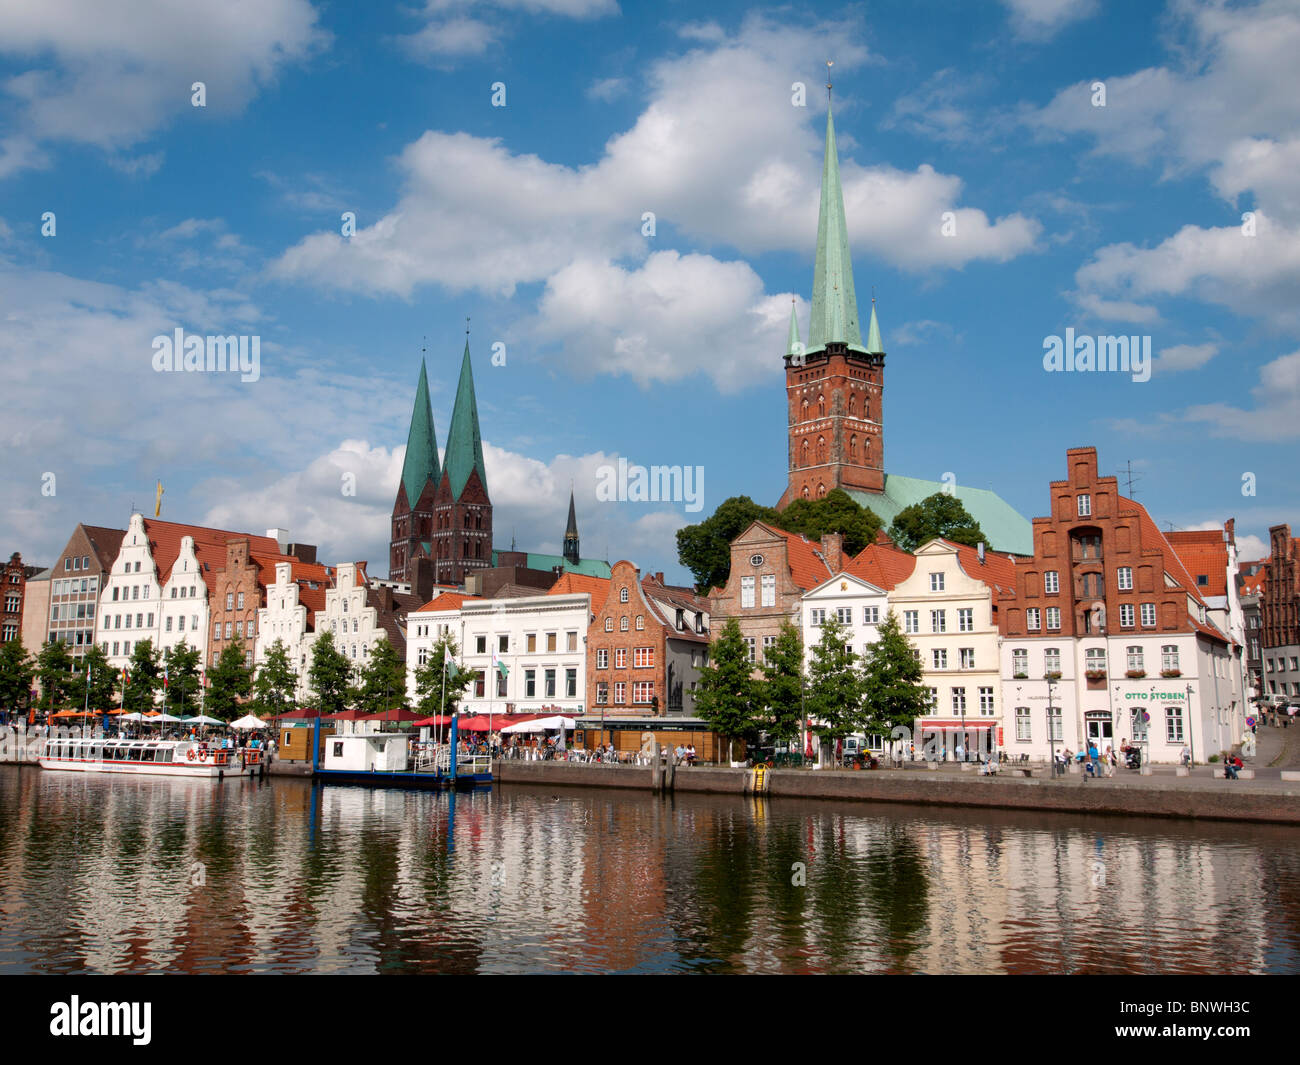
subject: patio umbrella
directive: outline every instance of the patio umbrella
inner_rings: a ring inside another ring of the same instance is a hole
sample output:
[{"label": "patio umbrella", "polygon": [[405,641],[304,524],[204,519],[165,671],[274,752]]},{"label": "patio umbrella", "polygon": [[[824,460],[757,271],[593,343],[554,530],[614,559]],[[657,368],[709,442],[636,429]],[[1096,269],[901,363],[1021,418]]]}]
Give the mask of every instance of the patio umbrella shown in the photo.
[{"label": "patio umbrella", "polygon": [[576,725],[576,719],[556,715],[508,725],[500,731],[504,733],[531,733],[552,730],[561,730],[574,729]]},{"label": "patio umbrella", "polygon": [[230,723],[230,727],[234,729],[244,730],[261,729],[267,727],[267,723],[256,717],[250,714]]},{"label": "patio umbrella", "polygon": [[222,720],[207,716],[200,715],[185,717],[180,719],[183,723],[201,725],[222,725],[226,724]]}]

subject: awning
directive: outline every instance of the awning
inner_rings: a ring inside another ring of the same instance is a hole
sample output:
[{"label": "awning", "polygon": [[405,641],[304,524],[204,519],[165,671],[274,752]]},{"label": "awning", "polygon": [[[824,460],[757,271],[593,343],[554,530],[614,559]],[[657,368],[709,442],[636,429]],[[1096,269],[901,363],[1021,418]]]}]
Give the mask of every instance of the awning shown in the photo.
[{"label": "awning", "polygon": [[964,723],[959,719],[923,719],[917,723],[917,732],[952,730],[957,731],[991,730],[997,727],[997,720],[969,720]]}]

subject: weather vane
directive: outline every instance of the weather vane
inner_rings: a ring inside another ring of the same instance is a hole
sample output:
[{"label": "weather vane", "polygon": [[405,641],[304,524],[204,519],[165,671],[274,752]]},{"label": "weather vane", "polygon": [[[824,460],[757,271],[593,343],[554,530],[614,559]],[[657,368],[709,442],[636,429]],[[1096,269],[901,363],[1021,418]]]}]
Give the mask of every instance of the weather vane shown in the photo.
[{"label": "weather vane", "polygon": [[833,60],[826,60],[827,72],[827,80],[828,100],[830,99],[832,87],[831,74],[831,68],[833,65]]}]

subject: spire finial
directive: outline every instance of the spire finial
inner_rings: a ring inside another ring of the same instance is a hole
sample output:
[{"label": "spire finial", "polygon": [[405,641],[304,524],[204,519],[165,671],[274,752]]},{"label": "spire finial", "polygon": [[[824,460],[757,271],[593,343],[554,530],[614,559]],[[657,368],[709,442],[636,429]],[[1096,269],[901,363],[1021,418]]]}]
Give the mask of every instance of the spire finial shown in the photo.
[{"label": "spire finial", "polygon": [[466,335],[468,339],[470,332],[470,316],[466,316]]},{"label": "spire finial", "polygon": [[831,69],[833,66],[833,60],[826,60],[827,72],[827,78],[828,104],[830,103],[832,95],[832,90]]}]

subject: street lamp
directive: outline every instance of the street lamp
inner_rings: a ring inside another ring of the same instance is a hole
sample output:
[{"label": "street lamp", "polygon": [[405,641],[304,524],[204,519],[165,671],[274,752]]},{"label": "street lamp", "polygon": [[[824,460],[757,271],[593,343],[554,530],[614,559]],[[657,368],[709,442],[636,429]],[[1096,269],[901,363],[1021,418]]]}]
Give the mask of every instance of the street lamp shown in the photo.
[{"label": "street lamp", "polygon": [[1055,680],[1050,674],[1047,676],[1048,692],[1047,723],[1049,735],[1049,745],[1051,754],[1052,776],[1056,776],[1058,772],[1058,766],[1055,756],[1055,730],[1053,726],[1053,695]]},{"label": "street lamp", "polygon": [[1192,687],[1189,683],[1186,687],[1186,723],[1190,755],[1189,768],[1194,767],[1195,763],[1194,736],[1194,731],[1191,711]]}]

